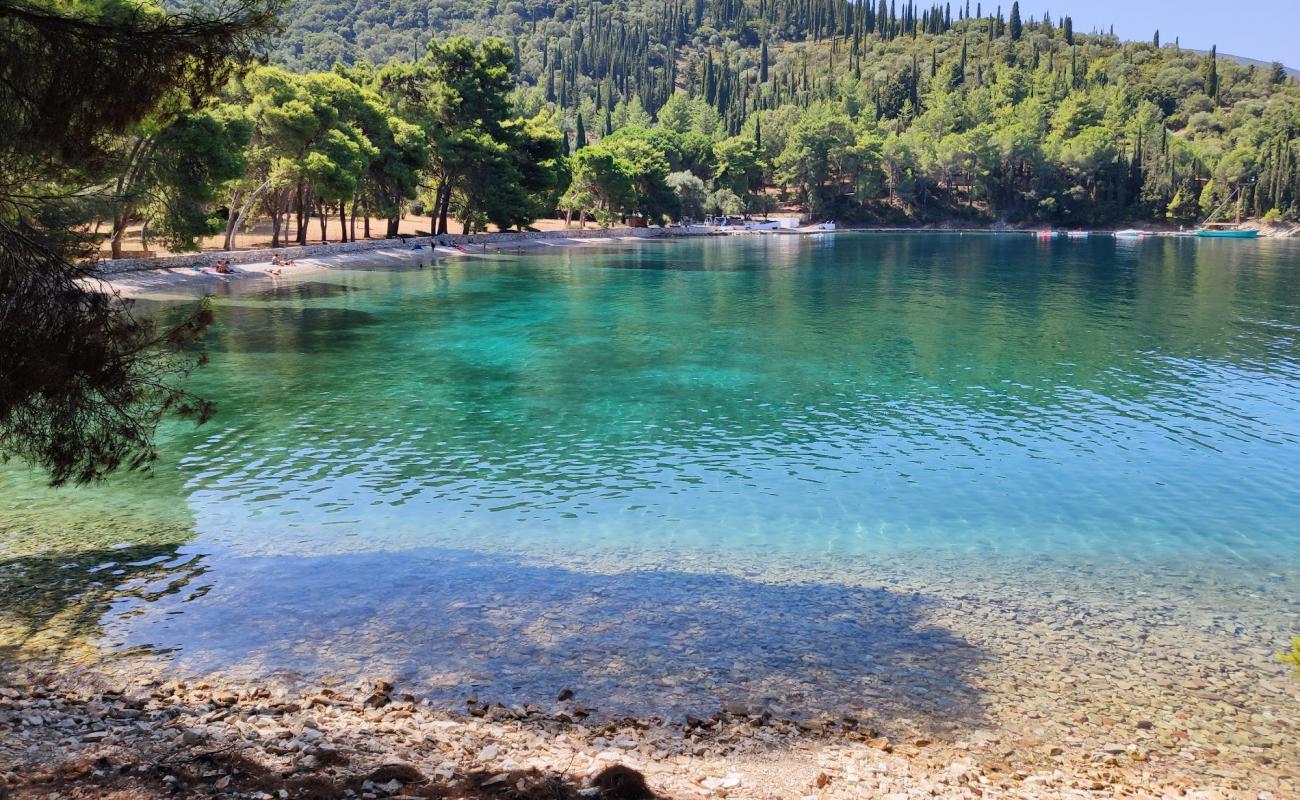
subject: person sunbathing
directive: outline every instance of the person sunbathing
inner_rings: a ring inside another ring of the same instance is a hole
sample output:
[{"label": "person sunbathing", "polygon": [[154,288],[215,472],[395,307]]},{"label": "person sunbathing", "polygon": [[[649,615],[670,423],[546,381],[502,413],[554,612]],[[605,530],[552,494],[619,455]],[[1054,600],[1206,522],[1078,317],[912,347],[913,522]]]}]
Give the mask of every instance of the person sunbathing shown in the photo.
[{"label": "person sunbathing", "polygon": [[219,259],[216,263],[214,271],[219,274],[233,274],[233,270],[228,259]]}]

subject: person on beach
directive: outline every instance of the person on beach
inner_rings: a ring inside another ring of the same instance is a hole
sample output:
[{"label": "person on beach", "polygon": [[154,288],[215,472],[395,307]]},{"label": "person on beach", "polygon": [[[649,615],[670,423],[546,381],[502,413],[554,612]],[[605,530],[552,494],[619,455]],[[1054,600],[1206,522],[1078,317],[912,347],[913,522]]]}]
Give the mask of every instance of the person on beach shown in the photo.
[{"label": "person on beach", "polygon": [[229,260],[224,258],[218,260],[215,265],[214,271],[219,274],[233,274],[233,269],[231,268]]}]

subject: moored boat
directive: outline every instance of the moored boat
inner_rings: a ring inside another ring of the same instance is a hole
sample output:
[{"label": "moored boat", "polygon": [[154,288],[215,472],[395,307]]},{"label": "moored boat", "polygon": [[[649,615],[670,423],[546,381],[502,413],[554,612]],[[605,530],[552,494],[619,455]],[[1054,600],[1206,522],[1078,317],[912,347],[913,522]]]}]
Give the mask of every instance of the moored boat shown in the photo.
[{"label": "moored boat", "polygon": [[1253,239],[1258,237],[1258,231],[1251,229],[1229,228],[1212,228],[1208,227],[1199,229],[1195,232],[1196,237],[1207,238]]},{"label": "moored boat", "polygon": [[1123,230],[1117,231],[1114,234],[1115,238],[1126,239],[1136,239],[1141,238],[1146,234],[1142,231],[1137,229],[1127,229]]}]

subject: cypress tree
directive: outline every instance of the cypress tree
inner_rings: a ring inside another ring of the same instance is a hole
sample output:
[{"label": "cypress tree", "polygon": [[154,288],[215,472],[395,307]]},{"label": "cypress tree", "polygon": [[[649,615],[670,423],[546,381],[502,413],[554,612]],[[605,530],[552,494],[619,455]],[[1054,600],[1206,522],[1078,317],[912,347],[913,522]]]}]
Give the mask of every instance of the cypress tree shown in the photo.
[{"label": "cypress tree", "polygon": [[1153,41],[1153,46],[1158,49],[1160,46],[1160,33],[1158,29],[1154,32]]},{"label": "cypress tree", "polygon": [[1018,2],[1013,2],[1011,9],[1009,26],[1010,38],[1014,41],[1020,40],[1022,33],[1022,24]]},{"label": "cypress tree", "polygon": [[587,145],[586,139],[585,126],[583,115],[579,112],[577,115],[576,129],[574,147],[574,153]]},{"label": "cypress tree", "polygon": [[1074,45],[1074,36],[1072,18],[1066,15],[1063,19],[1062,23],[1064,39],[1067,45]]},{"label": "cypress tree", "polygon": [[1219,82],[1217,68],[1217,46],[1212,46],[1204,66],[1204,84],[1206,94],[1217,100],[1218,96]]}]

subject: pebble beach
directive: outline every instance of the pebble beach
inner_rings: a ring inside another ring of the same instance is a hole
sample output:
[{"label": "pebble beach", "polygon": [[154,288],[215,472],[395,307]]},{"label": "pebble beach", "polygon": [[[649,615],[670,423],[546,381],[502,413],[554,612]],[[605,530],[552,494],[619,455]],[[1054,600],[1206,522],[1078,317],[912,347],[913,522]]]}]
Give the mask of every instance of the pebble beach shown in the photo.
[{"label": "pebble beach", "polygon": [[[511,682],[527,686],[527,665],[499,665],[505,683],[480,676],[434,694],[421,682],[347,668],[327,675],[228,673],[179,677],[167,658],[135,656],[55,669],[31,663],[10,673],[0,693],[0,759],[13,797],[527,797],[598,796],[601,771],[618,764],[640,772],[655,796],[783,798],[1041,797],[1284,798],[1297,796],[1299,684],[1272,651],[1282,624],[1273,590],[1292,588],[1280,574],[1269,588],[1209,580],[1200,586],[1203,606],[1174,612],[1173,593],[1185,592],[1189,575],[1169,569],[1164,598],[1149,569],[1142,590],[1098,589],[1097,576],[1080,571],[1077,582],[1035,587],[1024,565],[1007,564],[1002,575],[988,572],[977,585],[929,572],[924,583],[945,599],[928,607],[923,626],[949,633],[909,652],[910,665],[836,676],[853,658],[834,641],[789,643],[792,652],[751,656],[799,658],[806,666],[774,679],[683,686],[667,674],[640,687],[641,715],[629,715],[628,681],[566,686],[553,695],[499,688]],[[876,587],[904,595],[920,576],[902,571]],[[614,630],[606,655],[613,676],[622,645]],[[861,612],[864,597],[848,592],[846,604]],[[699,600],[715,610],[722,597]]]}]

